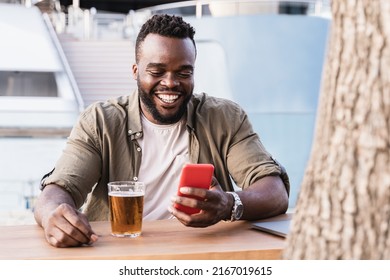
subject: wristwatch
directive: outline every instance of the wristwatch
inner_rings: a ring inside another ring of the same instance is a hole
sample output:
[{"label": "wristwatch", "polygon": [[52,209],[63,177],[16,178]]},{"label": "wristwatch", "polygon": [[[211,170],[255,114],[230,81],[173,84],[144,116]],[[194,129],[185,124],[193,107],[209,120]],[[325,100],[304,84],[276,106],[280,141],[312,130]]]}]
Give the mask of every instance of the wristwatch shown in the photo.
[{"label": "wristwatch", "polygon": [[233,192],[226,192],[232,195],[234,199],[234,204],[232,209],[231,216],[230,220],[231,222],[239,220],[242,216],[243,212],[243,205],[240,198],[237,193]]}]

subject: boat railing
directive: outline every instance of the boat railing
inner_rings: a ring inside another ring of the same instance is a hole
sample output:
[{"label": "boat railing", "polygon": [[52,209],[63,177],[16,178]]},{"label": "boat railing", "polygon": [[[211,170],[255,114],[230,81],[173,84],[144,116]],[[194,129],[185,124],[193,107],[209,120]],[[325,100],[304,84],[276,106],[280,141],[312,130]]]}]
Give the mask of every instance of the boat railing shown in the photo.
[{"label": "boat railing", "polygon": [[62,11],[59,1],[55,1],[54,10],[50,15],[51,21],[55,30],[58,34],[65,33],[70,35],[80,40],[95,40],[118,39],[127,39],[131,36],[132,26],[132,22],[130,22],[133,12],[131,11],[127,14],[106,12],[104,11],[98,11],[93,7],[89,9],[83,9],[79,7],[77,3],[66,8],[67,12]]},{"label": "boat railing", "polygon": [[51,21],[49,17],[45,12],[43,15],[43,19],[45,23],[48,30],[49,34],[56,49],[61,62],[64,68],[64,71],[69,80],[72,89],[80,112],[85,109],[84,108],[84,102],[78,87],[72,71],[68,63],[67,59],[63,50],[61,44],[58,39],[57,35],[52,25]]},{"label": "boat railing", "polygon": [[39,193],[39,189],[38,188],[40,180],[39,178],[29,179],[0,179],[0,192],[3,196],[7,198],[8,200],[2,202],[0,206],[0,212],[5,209],[20,210],[28,210],[33,211],[34,207],[35,201]]},{"label": "boat railing", "polygon": [[313,16],[326,17],[330,17],[330,0],[222,0],[197,0],[193,1],[183,1],[163,4],[136,10],[130,10],[127,14],[113,13],[98,11],[93,7],[89,9],[81,9],[76,0],[72,5],[67,8],[67,13],[61,11],[59,1],[55,1],[55,10],[50,17],[57,33],[70,33],[79,39],[86,40],[91,40],[112,38],[119,39],[129,39],[134,40],[141,26],[151,15],[162,13],[175,14],[200,18],[207,16],[215,17],[244,15],[253,14],[303,14]]},{"label": "boat railing", "polygon": [[248,0],[197,0],[193,1],[184,1],[158,5],[137,10],[137,13],[149,13],[153,14],[160,13],[178,13],[182,12],[188,15],[193,15],[199,18],[206,16],[226,16],[241,15],[258,13],[295,13],[306,14],[316,16],[329,16],[330,6],[330,0]]}]

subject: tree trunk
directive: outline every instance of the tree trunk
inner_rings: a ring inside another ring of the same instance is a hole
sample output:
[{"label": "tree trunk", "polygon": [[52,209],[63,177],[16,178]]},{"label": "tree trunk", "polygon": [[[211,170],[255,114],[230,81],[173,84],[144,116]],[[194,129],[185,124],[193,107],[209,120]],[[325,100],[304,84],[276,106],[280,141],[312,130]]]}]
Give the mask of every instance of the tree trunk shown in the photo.
[{"label": "tree trunk", "polygon": [[314,140],[310,159],[307,166],[285,250],[283,255],[283,259],[390,259],[390,73],[390,0],[333,0],[331,34],[325,66]]}]

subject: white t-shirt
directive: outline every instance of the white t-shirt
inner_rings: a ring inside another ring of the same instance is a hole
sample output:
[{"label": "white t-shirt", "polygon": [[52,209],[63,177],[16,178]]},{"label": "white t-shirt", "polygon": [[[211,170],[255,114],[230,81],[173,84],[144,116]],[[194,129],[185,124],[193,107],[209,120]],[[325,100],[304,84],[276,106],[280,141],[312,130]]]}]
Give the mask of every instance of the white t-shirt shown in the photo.
[{"label": "white t-shirt", "polygon": [[144,220],[148,220],[169,219],[174,217],[168,212],[167,208],[172,204],[171,197],[176,194],[181,170],[184,164],[189,162],[188,151],[188,133],[186,129],[185,117],[177,123],[169,125],[157,125],[149,121],[142,115],[141,119],[143,127],[143,138],[138,140],[143,152],[139,175],[139,180],[145,183],[146,190],[144,199]]}]

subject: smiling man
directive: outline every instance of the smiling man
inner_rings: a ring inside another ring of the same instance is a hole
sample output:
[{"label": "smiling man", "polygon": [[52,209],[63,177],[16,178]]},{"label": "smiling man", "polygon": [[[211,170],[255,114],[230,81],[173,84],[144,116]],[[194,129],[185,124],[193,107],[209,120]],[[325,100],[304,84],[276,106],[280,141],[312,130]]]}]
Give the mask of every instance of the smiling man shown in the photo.
[{"label": "smiling man", "polygon": [[[93,104],[83,112],[73,129],[63,153],[52,171],[43,177],[42,190],[37,203],[35,213],[36,221],[44,228],[46,240],[55,247],[79,246],[96,242],[98,238],[88,221],[107,220],[109,214],[107,183],[111,181],[138,180],[146,183],[144,219],[149,220],[176,218],[186,226],[208,227],[222,220],[234,221],[241,219],[253,220],[285,213],[288,204],[289,180],[283,167],[275,161],[265,149],[242,108],[232,101],[213,97],[203,93],[193,94],[196,51],[193,28],[179,16],[155,15],[142,26],[136,41],[136,62],[133,66],[133,75],[137,82],[138,90],[128,96]],[[187,188],[187,194],[199,196],[201,200],[176,196],[180,172],[185,163],[211,163],[215,167],[214,178],[209,190],[193,188]],[[180,204],[201,209],[200,213],[189,215],[176,209],[172,204]],[[242,190],[235,192],[233,181]]]}]

